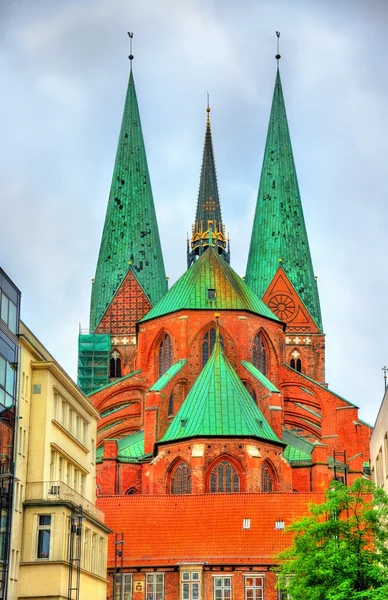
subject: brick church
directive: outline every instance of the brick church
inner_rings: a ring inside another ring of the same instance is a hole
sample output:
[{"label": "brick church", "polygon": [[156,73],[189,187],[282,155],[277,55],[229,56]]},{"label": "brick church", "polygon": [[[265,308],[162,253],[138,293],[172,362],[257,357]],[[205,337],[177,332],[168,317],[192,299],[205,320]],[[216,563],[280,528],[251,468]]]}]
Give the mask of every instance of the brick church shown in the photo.
[{"label": "brick church", "polygon": [[200,183],[191,239],[187,248],[187,269],[169,290],[167,284],[133,76],[131,55],[131,69],[100,251],[92,290],[89,334],[80,333],[78,383],[101,415],[96,443],[99,504],[117,537],[112,536],[108,559],[110,599],[157,600],[273,600],[287,597],[276,589],[276,576],[270,569],[276,562],[276,555],[291,542],[284,530],[288,523],[306,513],[309,502],[321,500],[324,488],[335,477],[347,482],[368,473],[370,427],[359,419],[357,407],[329,389],[325,381],[325,343],[317,284],[312,264],[286,114],[280,73],[277,69],[245,278],[241,278],[233,269],[221,211],[208,106]]}]

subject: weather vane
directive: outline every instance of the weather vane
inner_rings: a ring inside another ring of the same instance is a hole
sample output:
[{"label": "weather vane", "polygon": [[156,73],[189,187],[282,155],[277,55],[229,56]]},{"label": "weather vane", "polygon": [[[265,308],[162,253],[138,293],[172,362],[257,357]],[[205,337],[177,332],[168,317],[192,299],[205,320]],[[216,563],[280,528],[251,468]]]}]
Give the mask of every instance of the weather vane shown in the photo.
[{"label": "weather vane", "polygon": [[279,52],[279,44],[280,32],[278,31],[276,31],[277,41],[277,53],[275,57],[276,58],[278,67],[279,67],[279,61],[281,57],[280,53]]},{"label": "weather vane", "polygon": [[130,39],[130,52],[129,57],[128,57],[130,61],[132,61],[134,57],[132,51],[132,44],[133,32],[127,32]]}]

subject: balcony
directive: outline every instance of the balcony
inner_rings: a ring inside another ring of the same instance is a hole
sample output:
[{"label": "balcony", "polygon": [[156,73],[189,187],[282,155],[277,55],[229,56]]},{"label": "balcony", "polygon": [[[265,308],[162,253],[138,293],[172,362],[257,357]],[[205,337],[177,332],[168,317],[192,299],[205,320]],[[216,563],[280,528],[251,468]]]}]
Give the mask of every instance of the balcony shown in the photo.
[{"label": "balcony", "polygon": [[82,506],[83,511],[93,517],[103,522],[104,522],[104,513],[88,500],[69,486],[61,481],[48,481],[44,482],[35,482],[27,484],[25,501],[44,500],[51,503],[60,502],[68,502],[75,506]]}]

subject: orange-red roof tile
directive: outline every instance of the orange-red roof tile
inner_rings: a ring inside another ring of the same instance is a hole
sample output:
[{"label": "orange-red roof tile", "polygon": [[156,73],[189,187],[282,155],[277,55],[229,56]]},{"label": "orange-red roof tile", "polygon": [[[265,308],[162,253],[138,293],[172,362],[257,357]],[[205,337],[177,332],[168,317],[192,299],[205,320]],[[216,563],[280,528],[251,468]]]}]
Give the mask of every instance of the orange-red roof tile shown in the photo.
[{"label": "orange-red roof tile", "polygon": [[[98,498],[98,506],[105,514],[105,523],[116,532],[124,534],[124,567],[155,566],[168,566],[188,562],[207,563],[211,565],[224,564],[273,564],[278,553],[290,545],[293,535],[275,528],[275,521],[284,521],[286,526],[308,512],[310,502],[320,503],[324,501],[323,493],[242,493],[238,494],[213,494],[178,496],[165,495],[161,496],[134,495],[128,496],[107,496]],[[114,535],[110,535],[108,555],[108,568],[114,565]],[[250,529],[243,529],[243,519],[250,519]]]}]

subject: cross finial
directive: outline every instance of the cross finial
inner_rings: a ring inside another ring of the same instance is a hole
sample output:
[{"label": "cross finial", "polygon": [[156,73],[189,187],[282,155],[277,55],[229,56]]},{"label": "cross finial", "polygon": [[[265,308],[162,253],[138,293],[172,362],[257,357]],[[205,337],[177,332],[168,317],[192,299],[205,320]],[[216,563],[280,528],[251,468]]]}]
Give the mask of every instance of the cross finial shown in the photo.
[{"label": "cross finial", "polygon": [[278,31],[276,31],[277,41],[277,53],[275,57],[277,61],[277,66],[279,69],[279,61],[281,57],[280,53],[279,52],[279,44],[280,32]]},{"label": "cross finial", "polygon": [[382,366],[382,369],[384,373],[384,379],[385,393],[387,390],[387,377],[388,367],[384,366],[383,368]]},{"label": "cross finial", "polygon": [[134,57],[132,51],[132,46],[133,32],[127,32],[130,39],[130,52],[129,57],[128,57],[131,62],[131,66]]}]

